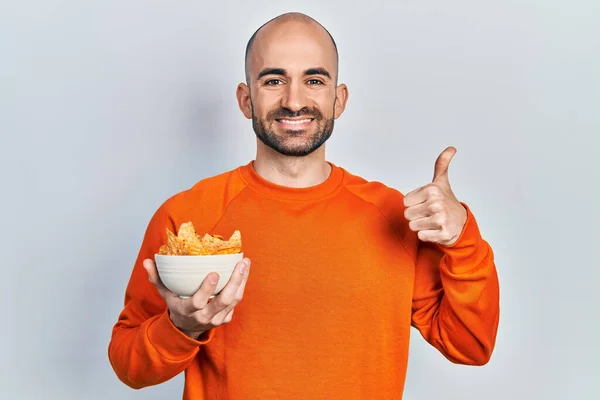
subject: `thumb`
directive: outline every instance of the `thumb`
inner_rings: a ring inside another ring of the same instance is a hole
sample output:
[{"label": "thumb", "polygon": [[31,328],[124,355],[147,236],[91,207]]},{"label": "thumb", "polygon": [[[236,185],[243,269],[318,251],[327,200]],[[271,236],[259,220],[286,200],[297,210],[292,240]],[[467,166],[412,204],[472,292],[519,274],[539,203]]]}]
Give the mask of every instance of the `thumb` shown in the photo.
[{"label": "thumb", "polygon": [[453,146],[450,146],[445,149],[438,157],[435,163],[434,174],[432,182],[435,182],[439,180],[443,180],[448,181],[448,170],[450,162],[457,151]]},{"label": "thumb", "polygon": [[145,259],[143,262],[143,266],[147,273],[149,281],[150,280],[154,285],[157,281],[157,272],[154,261],[151,259]]},{"label": "thumb", "polygon": [[148,280],[157,288],[160,294],[164,296],[168,290],[161,281],[154,261],[151,259],[145,259],[143,262],[143,266],[146,271],[148,276]]}]

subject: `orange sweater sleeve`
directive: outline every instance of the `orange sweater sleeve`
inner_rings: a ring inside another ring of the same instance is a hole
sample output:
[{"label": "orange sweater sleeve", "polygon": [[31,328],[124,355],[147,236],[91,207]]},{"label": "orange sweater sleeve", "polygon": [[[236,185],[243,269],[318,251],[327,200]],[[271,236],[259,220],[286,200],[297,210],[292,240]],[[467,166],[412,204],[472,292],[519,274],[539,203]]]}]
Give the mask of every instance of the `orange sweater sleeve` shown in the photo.
[{"label": "orange sweater sleeve", "polygon": [[136,389],[165,382],[185,370],[199,351],[199,346],[212,338],[212,330],[196,341],[186,336],[174,326],[170,319],[166,305],[156,289],[148,280],[146,271],[141,264],[145,258],[153,258],[162,243],[166,243],[166,235],[165,228],[176,231],[173,220],[169,216],[163,204],[157,211],[150,221],[125,294],[125,305],[112,331],[112,335],[108,350],[109,359],[114,370],[119,379],[129,386]]},{"label": "orange sweater sleeve", "polygon": [[492,249],[482,238],[476,221],[467,205],[463,203],[467,211],[467,220],[458,240],[451,246],[436,245],[419,241],[416,257],[415,283],[413,301],[412,325],[417,328],[426,340],[440,351],[446,358],[455,363],[473,365],[484,365],[489,361],[495,344],[499,318],[499,284]]}]

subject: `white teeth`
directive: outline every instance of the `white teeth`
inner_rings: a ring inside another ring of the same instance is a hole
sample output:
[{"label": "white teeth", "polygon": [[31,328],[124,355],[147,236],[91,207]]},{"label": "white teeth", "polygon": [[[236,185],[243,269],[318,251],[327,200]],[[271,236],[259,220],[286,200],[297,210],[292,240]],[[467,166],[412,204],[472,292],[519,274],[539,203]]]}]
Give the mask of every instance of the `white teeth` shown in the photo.
[{"label": "white teeth", "polygon": [[281,122],[288,124],[302,124],[307,123],[311,121],[310,119],[306,119],[302,120],[281,120]]}]

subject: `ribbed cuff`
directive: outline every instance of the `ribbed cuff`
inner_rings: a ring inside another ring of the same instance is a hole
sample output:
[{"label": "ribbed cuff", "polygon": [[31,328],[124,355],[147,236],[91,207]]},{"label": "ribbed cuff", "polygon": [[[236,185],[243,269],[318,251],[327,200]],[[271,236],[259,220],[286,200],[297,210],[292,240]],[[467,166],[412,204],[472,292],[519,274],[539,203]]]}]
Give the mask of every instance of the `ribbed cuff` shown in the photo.
[{"label": "ribbed cuff", "polygon": [[438,246],[446,255],[446,263],[451,273],[459,273],[468,271],[478,267],[486,256],[488,250],[488,246],[482,238],[477,222],[470,209],[465,203],[461,202],[467,212],[467,218],[464,226],[457,240],[451,245],[444,245],[438,244]]},{"label": "ribbed cuff", "polygon": [[214,334],[214,329],[204,333],[200,336],[199,340],[195,340],[187,336],[176,327],[172,322],[167,311],[166,311],[148,327],[147,335],[150,342],[155,349],[164,357],[170,360],[184,360],[195,355],[201,345],[208,343]]}]

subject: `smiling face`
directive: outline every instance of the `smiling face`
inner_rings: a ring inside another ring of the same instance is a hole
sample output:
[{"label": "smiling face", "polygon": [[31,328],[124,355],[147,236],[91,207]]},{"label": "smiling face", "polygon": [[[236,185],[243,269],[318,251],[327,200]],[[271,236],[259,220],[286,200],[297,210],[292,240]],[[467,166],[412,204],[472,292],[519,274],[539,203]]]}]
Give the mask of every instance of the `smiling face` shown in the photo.
[{"label": "smiling face", "polygon": [[252,102],[252,122],[255,133],[260,141],[281,154],[289,156],[305,156],[317,150],[331,136],[334,125],[333,96],[327,92],[331,92],[331,78],[326,78],[329,74],[326,70],[314,69],[309,69],[303,72],[301,77],[293,78],[287,70],[281,70],[267,68],[259,73],[263,76],[257,80],[259,89],[257,99]]},{"label": "smiling face", "polygon": [[253,43],[248,57],[247,75],[248,85],[242,84],[238,86],[238,101],[245,116],[252,119],[255,134],[262,144],[283,155],[299,157],[308,155],[320,148],[331,135],[335,119],[339,117],[344,110],[347,94],[345,85],[336,86],[337,74],[337,54],[333,43],[327,32],[315,22],[295,19],[285,19],[280,21],[273,21],[260,29]]}]

